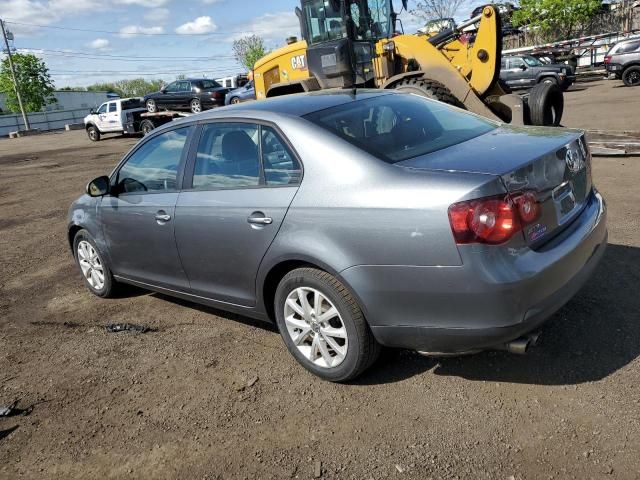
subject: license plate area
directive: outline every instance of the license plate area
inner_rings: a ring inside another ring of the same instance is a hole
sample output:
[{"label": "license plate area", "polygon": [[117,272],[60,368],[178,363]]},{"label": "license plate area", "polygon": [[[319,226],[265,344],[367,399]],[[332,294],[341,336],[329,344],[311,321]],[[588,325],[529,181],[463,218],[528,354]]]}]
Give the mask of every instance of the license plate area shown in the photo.
[{"label": "license plate area", "polygon": [[552,195],[557,215],[559,226],[565,222],[576,207],[576,200],[571,181],[567,181],[555,188]]}]

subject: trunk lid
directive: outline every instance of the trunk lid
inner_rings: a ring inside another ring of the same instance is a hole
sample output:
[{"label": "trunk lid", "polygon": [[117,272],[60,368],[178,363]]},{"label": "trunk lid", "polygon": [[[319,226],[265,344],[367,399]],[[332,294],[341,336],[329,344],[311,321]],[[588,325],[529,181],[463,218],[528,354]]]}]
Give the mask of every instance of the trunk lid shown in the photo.
[{"label": "trunk lid", "polygon": [[457,171],[499,176],[508,192],[515,195],[521,192],[534,192],[540,207],[540,215],[537,220],[525,226],[523,230],[525,239],[529,245],[534,246],[548,240],[558,233],[579,214],[588,201],[592,186],[590,156],[583,132],[545,127],[525,127],[502,126],[493,131],[452,147],[398,163],[402,167],[414,169]]}]

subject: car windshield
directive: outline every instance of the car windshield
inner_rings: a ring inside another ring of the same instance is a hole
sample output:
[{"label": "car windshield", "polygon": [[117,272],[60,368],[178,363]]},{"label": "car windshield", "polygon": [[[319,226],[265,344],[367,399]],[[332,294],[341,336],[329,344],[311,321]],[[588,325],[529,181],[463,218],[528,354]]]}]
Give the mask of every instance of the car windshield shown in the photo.
[{"label": "car windshield", "polygon": [[395,163],[443,149],[466,141],[486,133],[496,128],[497,124],[441,103],[411,94],[388,94],[349,103],[309,114],[304,117],[367,152],[389,163]]},{"label": "car windshield", "polygon": [[528,66],[533,67],[539,66],[543,66],[542,62],[536,58],[532,56],[524,56],[523,59]]}]

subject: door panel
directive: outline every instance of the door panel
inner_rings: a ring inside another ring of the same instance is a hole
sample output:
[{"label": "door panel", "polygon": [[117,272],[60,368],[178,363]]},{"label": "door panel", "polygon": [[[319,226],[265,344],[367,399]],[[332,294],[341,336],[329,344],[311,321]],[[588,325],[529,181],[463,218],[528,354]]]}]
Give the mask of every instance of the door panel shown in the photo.
[{"label": "door panel", "polygon": [[[279,188],[257,188],[234,190],[194,191],[182,192],[178,199],[175,216],[176,240],[181,259],[188,276],[193,293],[220,301],[247,306],[255,306],[255,280],[260,263],[278,231],[298,186]],[[271,219],[271,223],[262,223],[261,218]],[[249,223],[254,220],[260,223]]]},{"label": "door panel", "polygon": [[[154,194],[129,194],[118,197],[105,196],[100,205],[100,215],[112,262],[114,274],[143,282],[174,289],[187,290],[189,285],[175,246],[174,225],[175,206],[178,196],[177,192]],[[168,221],[156,220],[163,214],[171,217]]]}]

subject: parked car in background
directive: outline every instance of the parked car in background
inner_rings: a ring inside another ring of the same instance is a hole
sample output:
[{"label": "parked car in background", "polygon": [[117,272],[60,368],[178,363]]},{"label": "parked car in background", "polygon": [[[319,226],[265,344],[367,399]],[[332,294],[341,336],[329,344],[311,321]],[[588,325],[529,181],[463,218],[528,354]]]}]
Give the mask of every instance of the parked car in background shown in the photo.
[{"label": "parked car in background", "polygon": [[195,79],[189,79],[179,80],[171,83],[157,92],[149,94],[144,97],[144,102],[147,109],[150,113],[154,113],[161,109],[184,110],[188,110],[194,113],[198,113],[204,110],[224,105],[225,97],[230,89],[223,87],[217,82],[211,79]]},{"label": "parked car in background", "polygon": [[503,56],[501,65],[500,78],[505,83],[511,88],[529,88],[539,83],[554,83],[563,90],[569,88],[575,81],[575,75],[574,70],[570,65],[562,64],[552,64],[544,63],[535,57],[530,55],[512,55],[508,56]]},{"label": "parked car in background", "polygon": [[364,89],[283,96],[174,121],[150,133],[129,152],[110,175],[94,179],[68,212],[68,240],[85,284],[98,297],[114,296],[118,284],[126,283],[276,323],[289,352],[308,370],[329,381],[344,381],[356,377],[375,361],[380,345],[412,349],[424,353],[462,353],[495,348],[523,354],[536,337],[530,334],[568,301],[589,278],[604,254],[607,238],[605,202],[592,183],[589,149],[583,131],[504,125],[421,96],[397,92]]},{"label": "parked car in background", "polygon": [[250,81],[244,86],[231,91],[227,95],[225,101],[225,105],[242,103],[242,102],[251,100],[255,100],[255,93],[254,82]]},{"label": "parked car in background", "polygon": [[622,41],[613,46],[606,55],[604,61],[607,70],[610,74],[614,74],[617,79],[622,79],[625,85],[630,86],[636,86],[640,85],[640,37],[635,38]]}]

